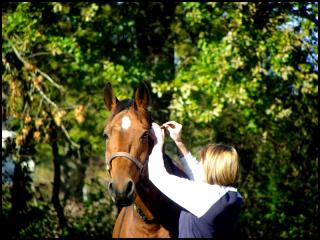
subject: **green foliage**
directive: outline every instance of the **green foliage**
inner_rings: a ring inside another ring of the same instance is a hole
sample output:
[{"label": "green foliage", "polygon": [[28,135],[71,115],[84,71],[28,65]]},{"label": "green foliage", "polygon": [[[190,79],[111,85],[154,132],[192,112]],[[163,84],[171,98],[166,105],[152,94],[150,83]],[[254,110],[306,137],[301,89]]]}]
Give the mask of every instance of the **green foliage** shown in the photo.
[{"label": "green foliage", "polygon": [[[6,229],[6,233],[5,231],[3,235],[9,239],[16,238],[54,238],[58,237],[61,233],[58,226],[55,212],[53,208],[52,204],[49,203],[36,198],[33,198],[22,211],[18,212],[14,220],[15,226],[10,226],[11,220],[13,216],[11,211],[12,207],[10,203],[11,193],[11,186],[7,184],[2,184],[2,215],[3,229]],[[36,189],[34,193],[35,196],[39,194]],[[7,231],[12,229],[16,231]]]},{"label": "green foliage", "polygon": [[92,178],[86,186],[89,188],[88,195],[87,199],[82,203],[78,203],[72,200],[67,202],[65,210],[69,220],[69,224],[73,227],[73,236],[81,237],[111,237],[112,232],[115,218],[117,213],[115,207],[112,202],[109,196],[105,192],[105,186],[94,178]]},{"label": "green foliage", "polygon": [[[80,172],[87,176],[93,159],[103,159],[104,155],[103,127],[109,114],[105,109],[102,98],[102,90],[105,83],[111,82],[118,98],[131,98],[135,86],[142,80],[150,83],[152,100],[150,110],[157,121],[175,120],[182,123],[185,143],[195,155],[207,142],[225,142],[234,145],[239,152],[241,163],[241,180],[238,187],[244,198],[245,202],[237,231],[241,238],[318,238],[318,155],[319,149],[318,106],[318,3],[230,2],[188,2],[171,4],[161,3],[92,3],[88,2],[70,3],[25,3],[4,3],[2,10],[2,35],[3,91],[7,96],[7,112],[12,118],[11,127],[17,131],[16,143],[19,149],[33,149],[29,154],[36,162],[36,168],[46,168],[52,170],[52,156],[49,136],[53,122],[58,129],[59,151],[62,161],[64,192],[70,186],[79,186]],[[30,207],[26,214],[34,208],[42,215],[19,230],[19,237],[96,236],[110,236],[115,217],[114,210],[101,184],[86,181],[84,186],[91,186],[88,199],[79,202],[67,196],[64,203],[67,218],[74,232],[63,232],[59,227],[49,199],[41,200],[38,193],[34,193],[37,204]],[[8,193],[3,200],[3,213],[7,216],[11,207]],[[161,9],[169,9],[175,10],[161,18]],[[171,154],[175,154],[175,148],[169,140],[168,148]],[[18,150],[16,161],[25,161]],[[98,172],[104,172],[104,164],[101,160]],[[81,153],[81,159],[77,154],[77,148]],[[50,225],[55,226],[50,233]]]}]

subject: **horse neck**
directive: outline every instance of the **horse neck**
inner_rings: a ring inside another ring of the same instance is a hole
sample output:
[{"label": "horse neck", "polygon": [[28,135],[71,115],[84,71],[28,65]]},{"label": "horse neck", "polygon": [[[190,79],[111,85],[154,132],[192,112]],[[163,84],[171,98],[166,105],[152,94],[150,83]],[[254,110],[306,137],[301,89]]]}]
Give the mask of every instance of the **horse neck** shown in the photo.
[{"label": "horse neck", "polygon": [[152,219],[156,218],[160,211],[159,211],[158,207],[162,200],[162,195],[163,195],[151,182],[148,178],[148,177],[143,178],[140,183],[137,187],[137,196],[135,200],[135,204],[142,210],[147,219]]},{"label": "horse neck", "polygon": [[148,177],[145,177],[140,183],[137,187],[137,196],[135,202],[149,221],[144,221],[145,224],[156,223],[167,231],[171,237],[178,237],[178,224],[181,208],[180,206],[175,203],[167,197],[159,190],[152,184]]},{"label": "horse neck", "polygon": [[[148,219],[157,218],[164,219],[171,218],[174,216],[178,217],[181,207],[177,205],[171,200],[167,197],[150,181],[148,177],[148,172],[146,168],[141,180],[137,187],[137,197],[135,202],[142,210]],[[184,172],[174,165],[172,159],[168,155],[164,154],[164,164],[167,171],[171,174],[181,177],[187,178]],[[170,213],[168,216],[168,212]]]}]

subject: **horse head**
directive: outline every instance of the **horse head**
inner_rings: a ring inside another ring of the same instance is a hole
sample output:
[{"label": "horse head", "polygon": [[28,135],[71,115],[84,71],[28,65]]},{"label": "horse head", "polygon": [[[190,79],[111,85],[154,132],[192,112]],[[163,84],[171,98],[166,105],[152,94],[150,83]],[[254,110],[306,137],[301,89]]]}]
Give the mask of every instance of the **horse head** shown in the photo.
[{"label": "horse head", "polygon": [[104,101],[107,108],[111,113],[108,121],[104,129],[103,135],[106,139],[106,146],[105,155],[107,163],[107,168],[111,176],[111,180],[108,186],[108,190],[112,198],[118,206],[127,206],[132,204],[136,195],[136,187],[144,173],[147,163],[148,156],[153,145],[152,140],[149,135],[149,131],[151,127],[151,119],[148,113],[149,96],[147,87],[141,82],[134,93],[134,99],[130,100],[126,99],[121,101],[117,99],[110,83],[104,87]]}]

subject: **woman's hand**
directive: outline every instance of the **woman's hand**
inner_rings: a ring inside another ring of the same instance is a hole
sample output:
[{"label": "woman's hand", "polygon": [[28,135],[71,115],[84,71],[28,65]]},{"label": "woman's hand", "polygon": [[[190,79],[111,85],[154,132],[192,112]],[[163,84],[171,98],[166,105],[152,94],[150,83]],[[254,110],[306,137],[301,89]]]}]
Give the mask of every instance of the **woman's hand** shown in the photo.
[{"label": "woman's hand", "polygon": [[181,135],[182,125],[174,121],[169,121],[165,123],[160,127],[167,129],[169,132],[171,138],[176,142],[181,142]]},{"label": "woman's hand", "polygon": [[151,137],[154,141],[154,147],[158,147],[162,150],[164,143],[164,129],[161,129],[161,128],[157,123],[153,122],[150,134]]}]

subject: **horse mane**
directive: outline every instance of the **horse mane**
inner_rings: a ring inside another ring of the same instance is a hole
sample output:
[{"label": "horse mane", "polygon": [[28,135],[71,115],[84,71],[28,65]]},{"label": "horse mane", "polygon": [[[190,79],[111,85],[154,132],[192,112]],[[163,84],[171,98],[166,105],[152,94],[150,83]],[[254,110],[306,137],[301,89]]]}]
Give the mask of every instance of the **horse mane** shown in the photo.
[{"label": "horse mane", "polygon": [[169,155],[167,155],[164,151],[164,163],[165,167],[168,172],[169,173],[175,175],[179,177],[187,178],[188,180],[188,177],[183,170],[180,169],[174,162]]},{"label": "horse mane", "polygon": [[[149,207],[158,223],[160,223],[170,232],[170,236],[174,238],[178,238],[178,224],[180,213],[182,207],[170,199],[158,189],[153,184],[147,177],[144,181],[145,186],[149,186],[149,190],[154,189],[155,190],[145,192],[142,187],[140,192],[140,196],[142,199],[146,199],[145,204]],[[173,160],[164,151],[163,158],[165,167],[168,173],[179,177],[188,178],[186,174],[177,166],[175,164]],[[163,199],[155,205],[152,199],[158,200]],[[153,196],[149,195],[152,192]]]}]

